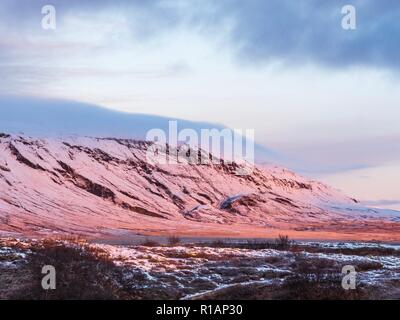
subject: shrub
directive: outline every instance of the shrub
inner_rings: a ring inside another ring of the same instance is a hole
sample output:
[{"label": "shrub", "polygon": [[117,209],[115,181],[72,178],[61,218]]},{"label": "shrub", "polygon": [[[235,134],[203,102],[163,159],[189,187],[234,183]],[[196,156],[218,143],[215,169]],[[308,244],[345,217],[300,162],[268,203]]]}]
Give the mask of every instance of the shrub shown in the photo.
[{"label": "shrub", "polygon": [[[27,282],[25,286],[14,294],[14,299],[37,299],[41,300],[48,299],[64,300],[69,299],[117,299],[118,285],[111,279],[119,277],[119,270],[111,261],[101,257],[96,256],[82,248],[70,246],[66,246],[56,242],[46,241],[43,247],[34,248],[27,265],[27,273],[29,274],[31,281]],[[53,265],[56,271],[56,290],[44,290],[40,284],[44,275],[41,273],[43,265]]]},{"label": "shrub", "polygon": [[357,273],[358,272],[363,272],[373,270],[378,270],[383,268],[383,264],[379,262],[371,261],[363,261],[361,262],[355,263]]},{"label": "shrub", "polygon": [[288,235],[279,235],[279,236],[275,241],[276,249],[281,250],[287,250],[289,249],[291,245],[291,241],[289,239]]},{"label": "shrub", "polygon": [[168,239],[168,244],[171,246],[175,246],[181,243],[181,238],[177,236],[170,236]]},{"label": "shrub", "polygon": [[[223,248],[228,247],[228,244],[222,240],[214,240],[210,245],[210,247],[217,248]],[[207,246],[207,244],[203,244],[203,246]]]},{"label": "shrub", "polygon": [[358,287],[354,290],[344,290],[341,285],[342,275],[339,270],[340,268],[335,261],[324,259],[307,259],[307,257],[300,255],[296,255],[296,261],[292,264],[293,270],[293,274],[287,278],[283,284],[279,294],[275,297],[278,299],[314,300],[337,300],[348,299],[352,300],[357,299],[367,299],[368,297],[361,287]]},{"label": "shrub", "polygon": [[160,244],[156,241],[148,239],[145,240],[140,244],[141,246],[154,247],[160,246]]}]

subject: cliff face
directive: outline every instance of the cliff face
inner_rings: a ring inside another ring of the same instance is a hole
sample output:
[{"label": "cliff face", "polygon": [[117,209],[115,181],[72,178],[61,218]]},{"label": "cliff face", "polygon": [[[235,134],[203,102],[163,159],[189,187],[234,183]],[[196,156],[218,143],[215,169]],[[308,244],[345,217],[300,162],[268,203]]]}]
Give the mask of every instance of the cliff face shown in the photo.
[{"label": "cliff face", "polygon": [[399,216],[362,207],[354,200],[318,182],[307,180],[285,169],[276,167],[256,167],[250,175],[237,175],[238,165],[223,162],[198,165],[185,163],[170,165],[151,164],[146,159],[146,151],[150,144],[143,141],[97,138],[36,139],[23,136],[0,134],[0,230],[4,233],[36,234],[79,233],[94,236],[130,231],[151,234],[182,234],[196,236],[220,236],[267,237],[285,233],[304,238],[378,238],[386,240],[395,240],[400,237]]}]

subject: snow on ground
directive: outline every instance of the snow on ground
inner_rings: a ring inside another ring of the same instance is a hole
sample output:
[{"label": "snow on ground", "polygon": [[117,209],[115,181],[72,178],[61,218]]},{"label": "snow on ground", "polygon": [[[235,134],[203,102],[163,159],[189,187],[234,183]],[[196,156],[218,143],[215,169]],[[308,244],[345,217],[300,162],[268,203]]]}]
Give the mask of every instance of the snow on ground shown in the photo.
[{"label": "snow on ground", "polygon": [[30,252],[24,252],[18,249],[13,248],[9,247],[0,247],[0,270],[8,268],[9,269],[16,268],[18,267],[20,263],[24,263],[26,261],[27,255]]},{"label": "snow on ground", "polygon": [[[109,259],[123,271],[122,285],[128,285],[132,288],[155,290],[160,287],[169,290],[176,290],[181,298],[191,298],[237,285],[265,284],[269,285],[282,283],[286,278],[296,272],[295,267],[300,258],[318,264],[318,261],[330,261],[329,268],[340,275],[343,265],[353,265],[357,268],[357,284],[385,286],[386,283],[395,281],[397,287],[400,276],[400,249],[398,245],[386,245],[367,243],[343,243],[303,242],[299,244],[300,250],[281,251],[272,249],[262,249],[258,250],[233,248],[221,248],[189,245],[181,246],[123,246],[103,244],[85,244],[86,248],[95,249],[94,252],[106,253]],[[30,241],[11,240],[5,243],[0,241],[0,270],[18,268],[27,258],[32,253],[29,249]],[[395,250],[378,256],[374,250],[372,255],[358,253],[359,248],[388,249]],[[60,241],[63,245],[85,247],[80,244],[72,244],[67,241]],[[341,249],[349,249],[354,250],[346,254],[337,251]],[[325,249],[335,249],[332,252]],[[321,251],[314,251],[319,247]],[[32,241],[35,245],[39,242]]]},{"label": "snow on ground", "polygon": [[[154,281],[168,274],[175,277],[179,285],[184,286],[185,280],[203,279],[212,282],[216,287],[211,290],[216,290],[240,283],[245,284],[254,281],[268,282],[277,279],[282,279],[292,273],[291,266],[295,259],[295,254],[288,251],[281,251],[269,249],[257,250],[230,248],[192,247],[145,247],[141,246],[131,247],[126,247],[106,245],[96,245],[100,248],[110,253],[111,257],[119,264],[142,270],[151,276]],[[358,282],[366,284],[378,284],[388,280],[400,279],[400,256],[362,256],[349,254],[329,253],[316,253],[302,252],[301,255],[307,259],[325,259],[337,263],[337,273],[341,273],[341,268],[346,265],[354,265],[356,269],[364,266],[377,269],[358,272]],[[393,248],[400,250],[399,246],[393,245],[382,246],[377,244],[347,243],[333,244],[321,243],[312,243],[311,246],[317,244],[325,248]],[[204,269],[208,270],[207,275],[204,274]]]}]

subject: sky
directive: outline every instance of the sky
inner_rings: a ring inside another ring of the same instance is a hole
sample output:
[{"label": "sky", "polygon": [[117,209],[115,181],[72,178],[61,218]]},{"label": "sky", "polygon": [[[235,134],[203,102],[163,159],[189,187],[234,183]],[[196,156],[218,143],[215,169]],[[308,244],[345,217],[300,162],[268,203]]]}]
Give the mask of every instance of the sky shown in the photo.
[{"label": "sky", "polygon": [[[237,129],[255,129],[256,142],[285,155],[285,165],[303,174],[323,181],[373,206],[400,209],[400,189],[397,184],[400,179],[400,79],[400,3],[396,0],[333,1],[313,0],[302,1],[280,0],[174,0],[143,1],[113,0],[84,1],[72,0],[1,0],[0,5],[0,95],[26,96],[67,99],[123,111],[218,123]],[[356,9],[356,28],[348,31],[342,27],[342,7],[349,4]],[[42,28],[42,7],[49,4],[56,9],[56,30]]]}]

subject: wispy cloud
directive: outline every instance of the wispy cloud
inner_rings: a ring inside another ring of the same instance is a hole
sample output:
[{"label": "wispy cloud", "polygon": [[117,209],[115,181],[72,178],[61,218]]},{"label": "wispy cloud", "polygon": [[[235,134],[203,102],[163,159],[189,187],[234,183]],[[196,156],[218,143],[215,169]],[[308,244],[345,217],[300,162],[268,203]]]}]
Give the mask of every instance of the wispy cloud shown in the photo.
[{"label": "wispy cloud", "polygon": [[375,200],[363,201],[363,204],[370,206],[387,206],[400,205],[400,199],[398,200]]},{"label": "wispy cloud", "polygon": [[313,143],[293,143],[289,145],[281,145],[280,150],[288,155],[287,164],[295,169],[308,174],[316,174],[333,173],[370,168],[400,160],[400,135],[388,135],[383,136],[370,138],[348,139],[342,142],[328,141]]}]

